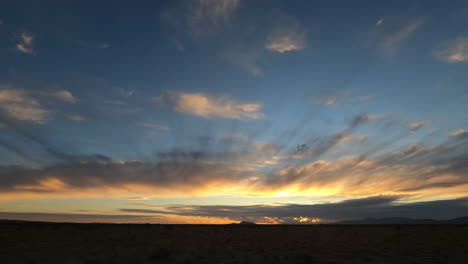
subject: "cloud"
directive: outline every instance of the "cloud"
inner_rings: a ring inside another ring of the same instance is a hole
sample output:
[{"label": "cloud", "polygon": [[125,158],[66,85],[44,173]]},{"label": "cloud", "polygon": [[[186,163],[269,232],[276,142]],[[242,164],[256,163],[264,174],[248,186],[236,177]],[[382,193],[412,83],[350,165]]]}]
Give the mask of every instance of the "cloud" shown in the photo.
[{"label": "cloud", "polygon": [[82,121],[87,120],[87,118],[81,115],[73,113],[64,113],[63,115],[67,118],[74,121]]},{"label": "cloud", "polygon": [[40,103],[37,97],[48,97],[69,103],[74,103],[79,100],[68,91],[64,90],[48,91],[40,91],[17,89],[7,85],[0,85],[0,109],[4,111],[7,116],[16,120],[29,121],[41,124],[46,123],[47,120],[51,112],[43,107]]},{"label": "cloud", "polygon": [[[159,196],[214,195],[272,196],[283,195],[326,195],[366,196],[382,194],[422,198],[463,197],[468,196],[468,156],[464,151],[468,142],[458,140],[450,144],[433,146],[415,145],[396,151],[388,151],[376,157],[369,154],[343,156],[335,160],[315,159],[333,147],[348,142],[357,136],[341,133],[328,139],[324,139],[322,144],[313,145],[311,153],[300,157],[306,163],[296,164],[286,157],[277,156],[278,146],[261,143],[251,144],[251,150],[239,152],[182,151],[178,150],[156,153],[157,161],[113,161],[109,158],[99,155],[72,155],[51,149],[51,154],[61,159],[61,163],[41,168],[29,168],[18,166],[5,166],[0,168],[0,199],[11,199],[21,197],[84,197],[121,196],[130,197],[153,193]],[[14,153],[27,158],[28,153],[18,153],[16,146],[7,146]]]},{"label": "cloud", "polygon": [[353,142],[353,143],[365,141],[368,137],[367,135],[359,135],[350,133],[346,131],[343,131],[338,133],[318,139],[314,139],[311,144],[304,144],[297,146],[297,149],[290,158],[298,159],[302,159],[306,158],[311,159],[316,159],[320,157],[325,154],[333,152],[338,149],[339,146],[348,143]]},{"label": "cloud", "polygon": [[[204,150],[207,146],[203,145],[199,151],[177,149],[167,152],[159,152],[153,157],[154,161],[113,161],[109,158],[101,155],[90,155],[68,154],[58,149],[53,148],[41,139],[33,137],[32,139],[39,144],[53,157],[59,159],[58,163],[42,167],[5,166],[0,168],[0,199],[16,199],[20,197],[93,197],[112,196],[139,197],[145,192],[145,197],[151,194],[159,196],[211,195],[235,193],[236,189],[252,176],[255,166],[266,163],[279,148],[272,144],[259,142],[250,145],[250,151],[234,152],[224,152],[219,149],[215,151]],[[23,152],[13,144],[8,144],[8,148],[15,153],[21,151],[20,155],[27,158],[29,152]],[[249,143],[231,143],[242,148]],[[227,151],[232,146],[224,146]]]},{"label": "cloud", "polygon": [[245,103],[237,101],[226,96],[214,96],[201,93],[192,93],[170,92],[161,96],[153,98],[153,102],[161,104],[170,103],[175,111],[202,117],[207,118],[216,118],[214,117],[232,119],[260,119],[264,118],[264,114],[260,112],[262,105],[258,103]]},{"label": "cloud", "polygon": [[449,63],[453,63],[464,62],[468,61],[468,37],[460,37],[453,40],[448,41],[444,43],[434,50],[433,55],[440,60]]},{"label": "cloud", "polygon": [[0,88],[0,109],[6,112],[8,116],[17,120],[31,121],[37,123],[41,124],[46,122],[50,112],[42,107],[38,101],[25,91],[17,89],[13,89],[7,86],[1,85]]},{"label": "cloud", "polygon": [[350,124],[350,128],[352,128],[365,124],[372,122],[375,122],[381,119],[381,117],[373,115],[370,115],[366,113],[364,113],[353,117]]},{"label": "cloud", "polygon": [[106,190],[126,190],[127,195],[133,193],[156,192],[160,195],[191,195],[203,193],[209,189],[210,192],[222,192],[224,188],[219,186],[232,186],[239,183],[245,176],[248,170],[242,167],[219,161],[197,160],[190,159],[182,160],[163,160],[153,163],[138,161],[111,161],[108,157],[92,156],[75,156],[74,160],[42,168],[27,168],[19,166],[0,167],[0,196],[11,193],[30,193],[44,196],[53,195],[68,197],[74,193],[101,195],[106,195]]},{"label": "cloud", "polygon": [[[392,56],[396,54],[399,48],[403,42],[411,37],[424,23],[424,18],[416,18],[406,23],[401,27],[397,30],[393,30],[389,32],[384,32],[383,36],[378,39],[377,45],[377,49],[384,53],[384,54],[388,56]],[[382,27],[378,27],[384,30],[387,30]]]},{"label": "cloud", "polygon": [[255,146],[256,150],[262,152],[270,153],[274,153],[279,152],[279,149],[277,145],[270,143],[256,143]]},{"label": "cloud", "polygon": [[296,163],[290,165],[296,166],[306,160],[308,161],[320,158],[322,155],[334,152],[338,152],[343,145],[347,143],[352,144],[365,142],[369,137],[366,135],[362,135],[354,134],[353,131],[359,127],[366,124],[379,121],[380,117],[363,113],[353,117],[346,128],[336,133],[322,137],[313,137],[301,144],[297,145],[297,149],[289,156],[289,159],[295,159]]},{"label": "cloud", "polygon": [[[348,127],[328,136],[305,139],[305,147],[294,149],[267,142],[261,142],[248,137],[240,139],[206,138],[189,147],[157,152],[145,161],[124,160],[116,161],[101,155],[88,155],[68,153],[56,148],[35,134],[14,127],[16,133],[35,143],[56,162],[42,167],[6,166],[0,167],[0,199],[24,197],[100,197],[104,196],[139,197],[144,193],[146,198],[153,194],[158,196],[195,195],[237,195],[246,196],[331,195],[364,196],[383,194],[421,198],[448,198],[468,196],[468,156],[466,152],[468,141],[463,138],[464,131],[454,131],[445,143],[437,145],[409,145],[399,149],[387,148],[386,141],[375,146],[369,136],[353,133],[357,129],[373,120],[368,114],[362,114],[349,121]],[[0,146],[28,160],[33,155],[10,142],[0,140]],[[354,148],[351,156],[348,152],[339,152],[346,147]]]},{"label": "cloud", "polygon": [[447,219],[466,216],[465,213],[468,208],[468,199],[464,198],[423,202],[415,202],[409,203],[404,201],[401,196],[382,195],[356,199],[352,199],[335,202],[311,204],[247,205],[231,206],[214,205],[198,206],[191,205],[169,206],[156,209],[122,208],[119,212],[161,216],[168,215],[199,216],[200,217],[220,217],[232,219],[239,221],[246,220],[257,222],[282,223],[292,224],[302,222],[301,219],[315,219],[315,222],[325,222],[369,218],[401,217],[435,219]]},{"label": "cloud", "polygon": [[86,210],[80,210],[79,214],[64,214],[19,212],[0,212],[0,219],[13,219],[35,221],[80,222],[143,223],[177,223],[194,224],[198,223],[227,224],[236,221],[249,221],[268,224],[328,223],[335,221],[371,218],[404,217],[418,219],[430,219],[443,220],[466,216],[468,198],[440,200],[419,202],[411,202],[405,201],[404,197],[383,195],[333,202],[308,204],[242,205],[155,205],[142,203],[138,204],[131,204],[131,208],[121,208],[116,212],[101,213],[97,212],[86,213]]},{"label": "cloud", "polygon": [[167,126],[151,123],[143,122],[137,122],[136,124],[140,126],[156,129],[161,130],[168,130],[171,129]]},{"label": "cloud", "polygon": [[[182,1],[172,1],[169,7],[165,8],[161,13],[162,20],[174,28],[174,36],[170,38],[178,50],[188,50],[191,44],[208,47],[213,51],[212,53],[222,57],[227,62],[241,68],[254,76],[261,76],[263,72],[261,63],[264,57],[268,55],[267,51],[283,53],[302,50],[306,47],[307,31],[295,18],[286,14],[281,10],[275,7],[277,3],[255,3],[248,1],[232,0],[184,0]],[[263,10],[263,16],[257,16],[248,12],[241,12],[251,8]]]},{"label": "cloud", "polygon": [[312,103],[315,104],[331,105],[335,105],[339,103],[340,97],[339,93],[334,95],[332,95],[322,96],[318,98],[314,97],[311,100]]},{"label": "cloud", "polygon": [[425,120],[423,121],[422,121],[411,123],[407,125],[409,129],[413,132],[415,132],[430,122],[426,120]]},{"label": "cloud", "polygon": [[305,48],[306,42],[306,31],[300,27],[299,22],[292,18],[284,18],[282,22],[274,27],[267,37],[265,48],[268,50],[280,53],[285,53],[285,52],[301,50]]},{"label": "cloud", "polygon": [[192,16],[190,19],[195,23],[207,19],[216,24],[223,20],[225,20],[230,14],[236,10],[239,5],[240,0],[196,0],[192,10]]},{"label": "cloud", "polygon": [[461,129],[454,131],[450,133],[451,136],[456,137],[468,137],[468,130],[464,129]]},{"label": "cloud", "polygon": [[218,30],[223,26],[229,23],[231,17],[239,6],[240,0],[193,0],[191,1],[182,1],[180,7],[169,8],[164,10],[161,15],[164,20],[178,29],[186,32],[194,38],[198,38],[205,35],[212,33]]},{"label": "cloud", "polygon": [[[372,195],[385,193],[389,194],[410,195],[422,197],[453,197],[468,196],[468,162],[468,155],[464,150],[468,143],[464,141],[451,142],[444,145],[427,146],[421,145],[413,145],[397,151],[388,151],[378,156],[373,157],[369,154],[343,156],[335,160],[318,160],[300,165],[280,167],[266,177],[261,177],[252,182],[251,191],[258,194],[271,195],[287,192],[296,195],[311,193],[325,195]],[[329,140],[325,141],[323,149],[326,150],[335,145],[340,137],[336,136]]]},{"label": "cloud", "polygon": [[338,90],[319,96],[315,96],[311,97],[311,102],[314,104],[319,104],[331,106],[346,103],[352,103],[363,102],[368,100],[371,99],[371,96],[351,96],[349,91],[345,90]]},{"label": "cloud", "polygon": [[258,62],[262,54],[261,50],[256,47],[252,47],[249,49],[241,49],[237,47],[227,49],[224,53],[224,58],[232,64],[241,67],[241,68],[254,76],[260,76],[264,73],[260,67]]},{"label": "cloud", "polygon": [[127,200],[137,201],[148,200],[148,197],[142,197],[136,196],[138,197],[128,197]]},{"label": "cloud", "polygon": [[21,39],[19,43],[17,43],[16,48],[19,51],[26,54],[31,54],[33,53],[33,49],[32,46],[34,38],[32,34],[25,32],[24,31],[21,35]]},{"label": "cloud", "polygon": [[381,18],[376,22],[376,26],[379,26],[383,24],[384,20],[384,18]]},{"label": "cloud", "polygon": [[[170,39],[179,50],[188,50],[190,46],[187,42],[210,48],[213,52],[231,64],[241,68],[254,76],[261,76],[263,72],[261,65],[262,60],[268,53],[267,51],[282,53],[296,51],[304,49],[306,45],[307,30],[295,18],[273,7],[277,4],[266,3],[254,3],[249,1],[231,0],[190,0],[186,1],[173,1],[170,7],[163,10],[161,14],[161,19],[175,29],[175,36]],[[251,8],[263,10],[264,15],[258,16],[245,12],[240,12]]]},{"label": "cloud", "polygon": [[50,93],[50,97],[51,96],[59,100],[69,103],[75,103],[79,100],[77,98],[73,96],[71,92],[65,90],[61,90],[59,91],[55,91]]},{"label": "cloud", "polygon": [[36,95],[48,97],[61,101],[68,103],[75,103],[79,101],[72,93],[66,90],[52,90],[48,91],[29,91],[28,93],[32,95]]}]

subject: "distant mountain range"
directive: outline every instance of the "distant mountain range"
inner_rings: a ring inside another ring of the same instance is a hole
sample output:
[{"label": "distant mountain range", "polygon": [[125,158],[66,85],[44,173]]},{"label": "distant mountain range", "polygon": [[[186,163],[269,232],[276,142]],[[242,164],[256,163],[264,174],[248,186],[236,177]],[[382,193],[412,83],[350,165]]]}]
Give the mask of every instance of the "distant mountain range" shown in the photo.
[{"label": "distant mountain range", "polygon": [[468,224],[468,217],[463,217],[447,220],[422,219],[416,219],[397,217],[393,217],[389,218],[369,218],[358,220],[347,220],[336,222],[330,224],[339,224],[343,225],[350,224],[362,225],[371,224]]}]

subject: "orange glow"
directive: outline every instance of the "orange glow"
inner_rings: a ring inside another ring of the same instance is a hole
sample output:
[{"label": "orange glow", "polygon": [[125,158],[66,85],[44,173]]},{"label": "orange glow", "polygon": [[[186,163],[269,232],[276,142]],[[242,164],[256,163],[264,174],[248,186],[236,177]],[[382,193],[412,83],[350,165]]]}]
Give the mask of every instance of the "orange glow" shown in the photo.
[{"label": "orange glow", "polygon": [[41,181],[40,181],[38,185],[20,185],[14,186],[17,188],[15,189],[30,191],[56,191],[64,189],[66,187],[64,182],[58,179],[54,178],[48,178]]},{"label": "orange glow", "polygon": [[293,218],[294,220],[299,222],[301,223],[305,223],[309,222],[312,223],[316,223],[321,222],[321,219],[319,218],[314,218],[302,217],[302,216],[298,218]]}]

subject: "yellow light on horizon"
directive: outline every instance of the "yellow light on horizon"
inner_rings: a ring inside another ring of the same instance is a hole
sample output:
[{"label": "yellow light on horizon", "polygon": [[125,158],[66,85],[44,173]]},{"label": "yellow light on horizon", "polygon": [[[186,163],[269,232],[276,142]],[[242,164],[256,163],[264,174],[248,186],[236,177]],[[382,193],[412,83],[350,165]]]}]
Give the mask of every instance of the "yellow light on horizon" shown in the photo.
[{"label": "yellow light on horizon", "polygon": [[302,217],[302,216],[298,218],[293,218],[294,220],[299,222],[302,223],[308,222],[315,223],[320,222],[321,220],[320,218],[316,218]]}]

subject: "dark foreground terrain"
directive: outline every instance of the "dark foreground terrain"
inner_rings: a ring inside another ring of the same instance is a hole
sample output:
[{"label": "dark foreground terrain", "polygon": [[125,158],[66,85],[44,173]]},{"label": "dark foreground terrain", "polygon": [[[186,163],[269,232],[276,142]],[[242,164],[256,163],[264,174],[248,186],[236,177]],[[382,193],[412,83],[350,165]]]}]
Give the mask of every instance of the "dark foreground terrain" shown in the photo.
[{"label": "dark foreground terrain", "polygon": [[468,225],[323,225],[301,226],[275,225],[277,226],[241,225],[214,226],[210,225],[181,225],[73,224],[30,223],[0,223],[0,263],[6,264],[13,263],[146,263],[374,263],[468,263]]}]

